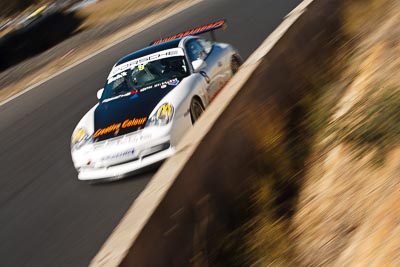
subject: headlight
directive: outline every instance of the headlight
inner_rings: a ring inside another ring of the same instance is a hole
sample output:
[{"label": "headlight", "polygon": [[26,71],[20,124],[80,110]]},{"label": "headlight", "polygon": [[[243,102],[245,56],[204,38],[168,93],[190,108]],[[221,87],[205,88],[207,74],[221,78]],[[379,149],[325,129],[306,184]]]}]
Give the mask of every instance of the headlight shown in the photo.
[{"label": "headlight", "polygon": [[90,136],[85,128],[80,128],[74,132],[71,139],[71,148],[74,149],[78,149],[87,144],[93,142],[93,138],[91,134]]},{"label": "headlight", "polygon": [[146,125],[147,126],[161,126],[166,125],[171,122],[174,115],[174,108],[171,104],[167,103],[164,103],[166,104],[161,105],[157,111],[148,121]]}]

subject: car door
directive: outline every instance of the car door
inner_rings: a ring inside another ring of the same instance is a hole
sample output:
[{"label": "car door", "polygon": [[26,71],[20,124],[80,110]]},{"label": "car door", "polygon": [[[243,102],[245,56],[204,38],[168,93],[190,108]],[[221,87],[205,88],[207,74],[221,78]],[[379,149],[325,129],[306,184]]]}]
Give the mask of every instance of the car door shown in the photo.
[{"label": "car door", "polygon": [[213,53],[213,45],[206,46],[206,41],[202,39],[195,38],[189,40],[185,45],[189,60],[192,64],[197,60],[203,60],[206,64],[198,71],[204,78],[208,84],[207,92],[209,102],[213,99],[220,89],[221,80],[222,76],[221,69],[221,63],[218,59],[218,53]]}]

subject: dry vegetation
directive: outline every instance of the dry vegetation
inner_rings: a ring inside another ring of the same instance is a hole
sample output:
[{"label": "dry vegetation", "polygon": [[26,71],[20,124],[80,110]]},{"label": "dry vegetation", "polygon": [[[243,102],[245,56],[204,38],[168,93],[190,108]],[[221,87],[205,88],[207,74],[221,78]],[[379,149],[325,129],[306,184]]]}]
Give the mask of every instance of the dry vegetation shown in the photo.
[{"label": "dry vegetation", "polygon": [[86,18],[82,26],[87,27],[109,22],[117,18],[125,16],[130,14],[156,5],[162,3],[169,1],[163,0],[145,0],[147,1],[139,0],[101,0],[96,3],[85,8],[79,11],[79,15]]},{"label": "dry vegetation", "polygon": [[[400,3],[394,0],[370,1],[353,1],[347,4],[344,13],[345,24],[343,29],[350,40],[351,52],[341,51],[349,57],[344,62],[341,81],[331,84],[331,89],[346,83],[345,93],[330,112],[329,124],[321,126],[319,142],[314,147],[314,160],[310,161],[310,167],[305,184],[301,193],[301,199],[294,222],[294,232],[299,260],[302,266],[400,266],[400,245],[398,220],[400,213],[398,206],[400,182],[400,148],[400,80],[398,74],[400,70],[400,32],[398,26],[400,22]],[[321,109],[316,112],[327,112]]]},{"label": "dry vegetation", "polygon": [[[231,234],[230,238],[243,240],[236,249],[234,263],[228,262],[228,266],[400,266],[400,210],[398,204],[400,200],[400,78],[400,2],[396,0],[356,0],[343,2],[341,33],[342,40],[336,50],[333,58],[329,58],[333,72],[326,74],[322,68],[306,78],[315,89],[310,89],[297,104],[305,113],[303,122],[299,124],[303,129],[290,129],[273,103],[263,103],[268,110],[263,111],[261,107],[253,108],[264,120],[257,120],[250,128],[259,148],[257,174],[252,174],[256,181],[250,201],[250,215],[246,215],[245,223]],[[302,67],[300,75],[309,75]],[[291,64],[297,64],[294,57]]]}]

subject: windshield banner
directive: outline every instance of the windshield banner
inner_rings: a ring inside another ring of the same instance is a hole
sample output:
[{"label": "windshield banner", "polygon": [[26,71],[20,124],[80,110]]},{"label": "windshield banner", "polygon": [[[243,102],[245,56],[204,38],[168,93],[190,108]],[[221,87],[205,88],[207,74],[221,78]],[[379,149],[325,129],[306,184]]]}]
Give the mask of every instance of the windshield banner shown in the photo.
[{"label": "windshield banner", "polygon": [[132,68],[136,66],[157,60],[159,60],[165,58],[180,56],[184,56],[184,51],[180,48],[174,48],[172,49],[171,49],[160,51],[156,53],[150,54],[143,57],[132,60],[119,65],[113,68],[111,72],[108,77],[108,79],[112,78],[115,75]]}]

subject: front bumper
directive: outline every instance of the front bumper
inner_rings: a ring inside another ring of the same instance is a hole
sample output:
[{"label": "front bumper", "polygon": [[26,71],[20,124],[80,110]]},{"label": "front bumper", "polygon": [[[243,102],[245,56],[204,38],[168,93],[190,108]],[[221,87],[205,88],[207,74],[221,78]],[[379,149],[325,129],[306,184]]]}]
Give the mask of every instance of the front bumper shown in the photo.
[{"label": "front bumper", "polygon": [[171,147],[167,149],[159,152],[150,156],[144,158],[140,158],[136,160],[118,165],[110,166],[112,167],[92,168],[81,168],[77,179],[86,181],[91,180],[98,180],[102,179],[113,180],[117,180],[133,174],[146,167],[153,165],[166,159],[173,155],[175,151],[174,148]]},{"label": "front bumper", "polygon": [[72,157],[75,167],[78,172],[78,179],[87,181],[92,180],[116,180],[135,173],[145,168],[160,162],[173,155],[175,151],[173,146],[170,143],[170,127],[154,127],[120,137],[97,143],[84,147],[80,150],[72,152]]}]

